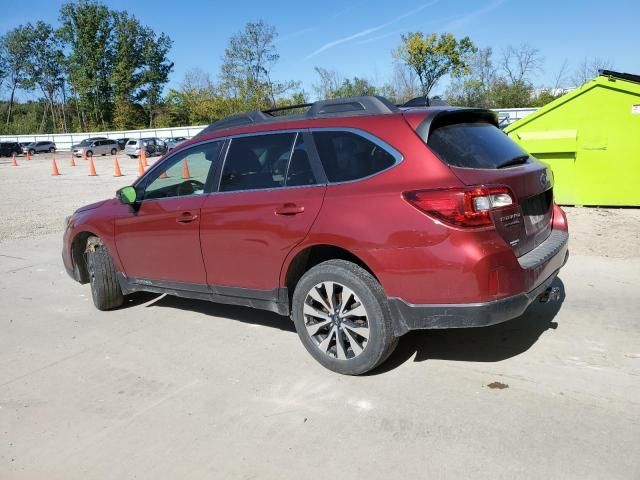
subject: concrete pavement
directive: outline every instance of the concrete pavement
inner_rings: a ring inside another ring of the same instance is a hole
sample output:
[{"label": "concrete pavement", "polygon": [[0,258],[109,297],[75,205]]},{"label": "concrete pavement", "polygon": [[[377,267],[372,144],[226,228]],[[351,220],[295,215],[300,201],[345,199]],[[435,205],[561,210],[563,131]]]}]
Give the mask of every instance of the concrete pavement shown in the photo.
[{"label": "concrete pavement", "polygon": [[[640,260],[573,255],[557,283],[565,291],[563,304],[533,305],[522,318],[490,328],[412,333],[402,338],[395,354],[376,373],[358,378],[340,376],[323,369],[303,349],[288,319],[267,312],[154,295],[135,295],[125,309],[100,313],[92,305],[88,286],[80,286],[67,277],[60,260],[61,233],[27,239],[9,240],[0,245],[0,479],[23,479],[312,478],[640,478],[640,294]],[[496,381],[507,388],[487,387]]]}]

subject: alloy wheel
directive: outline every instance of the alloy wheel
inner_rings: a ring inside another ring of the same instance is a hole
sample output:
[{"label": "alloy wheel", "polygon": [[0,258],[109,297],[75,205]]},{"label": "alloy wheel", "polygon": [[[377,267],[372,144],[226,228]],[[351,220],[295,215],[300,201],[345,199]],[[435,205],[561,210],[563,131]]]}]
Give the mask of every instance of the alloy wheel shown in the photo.
[{"label": "alloy wheel", "polygon": [[365,349],[369,340],[370,330],[367,312],[359,297],[348,287],[335,281],[325,281],[314,286],[309,292],[306,297],[303,309],[304,320],[307,333],[318,349],[330,357],[340,360],[348,360],[359,356]]}]

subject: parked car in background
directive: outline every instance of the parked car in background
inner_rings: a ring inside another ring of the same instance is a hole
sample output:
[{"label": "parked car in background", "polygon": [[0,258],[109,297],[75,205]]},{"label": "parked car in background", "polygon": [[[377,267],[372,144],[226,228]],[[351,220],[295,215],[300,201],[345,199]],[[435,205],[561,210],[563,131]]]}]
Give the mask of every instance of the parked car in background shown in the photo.
[{"label": "parked car in background", "polygon": [[120,151],[124,150],[125,147],[127,142],[131,139],[129,138],[120,138],[116,140],[118,144],[118,147]]},{"label": "parked car in background", "polygon": [[30,143],[26,146],[26,150],[32,155],[38,153],[42,153],[47,152],[52,153],[56,151],[56,143],[49,141],[38,141]]},{"label": "parked car in background", "polygon": [[31,142],[19,142],[19,144],[24,152],[28,151],[27,150],[27,147]]},{"label": "parked car in background", "polygon": [[169,151],[171,150],[181,143],[187,140],[187,138],[185,137],[174,137],[170,138],[165,138],[164,141],[166,144]]},{"label": "parked car in background", "polygon": [[147,137],[149,138],[134,139],[130,139],[127,143],[124,150],[125,153],[132,158],[137,158],[141,153],[143,148],[148,156],[161,155],[167,151],[167,144],[162,140],[155,137]]},{"label": "parked car in background", "polygon": [[80,145],[73,148],[73,155],[80,157],[84,156],[89,157],[100,155],[108,155],[106,154],[115,155],[118,151],[118,145],[116,140],[108,139],[102,139],[98,140],[94,140],[90,142],[82,143]]},{"label": "parked car in background", "polygon": [[72,151],[77,148],[80,147],[85,147],[89,145],[93,142],[99,140],[105,140],[109,138],[100,136],[98,137],[90,137],[81,141],[80,143],[72,145],[71,148]]},{"label": "parked car in background", "polygon": [[124,187],[112,198],[81,208],[68,218],[63,241],[63,260],[68,274],[81,283],[90,283],[94,303],[101,311],[120,307],[129,293],[147,291],[260,308],[291,317],[303,345],[318,362],[335,372],[354,375],[369,371],[389,358],[400,336],[414,329],[483,327],[520,317],[532,302],[558,300],[559,289],[550,285],[568,258],[568,225],[565,213],[554,201],[552,172],[499,130],[496,114],[486,109],[446,107],[401,108],[381,97],[368,96],[315,102],[304,115],[275,116],[268,112],[249,112],[218,121],[150,167],[132,186]]},{"label": "parked car in background", "polygon": [[23,150],[21,146],[18,142],[0,142],[0,156],[10,156],[22,154]]}]

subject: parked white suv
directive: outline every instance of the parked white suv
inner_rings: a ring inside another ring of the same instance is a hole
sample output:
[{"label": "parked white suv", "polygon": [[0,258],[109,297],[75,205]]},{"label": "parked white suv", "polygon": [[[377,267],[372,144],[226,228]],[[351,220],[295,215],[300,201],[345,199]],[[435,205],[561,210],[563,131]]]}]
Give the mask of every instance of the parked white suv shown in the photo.
[{"label": "parked white suv", "polygon": [[162,140],[155,137],[148,137],[150,138],[133,139],[129,139],[125,146],[124,153],[133,158],[137,158],[141,153],[141,148],[143,148],[148,156],[161,155],[167,151],[167,144]]},{"label": "parked white suv", "polygon": [[73,147],[73,154],[77,157],[81,157],[84,155],[91,157],[95,155],[106,155],[108,154],[115,155],[119,150],[117,142],[111,139],[104,139],[92,140],[88,139]]}]

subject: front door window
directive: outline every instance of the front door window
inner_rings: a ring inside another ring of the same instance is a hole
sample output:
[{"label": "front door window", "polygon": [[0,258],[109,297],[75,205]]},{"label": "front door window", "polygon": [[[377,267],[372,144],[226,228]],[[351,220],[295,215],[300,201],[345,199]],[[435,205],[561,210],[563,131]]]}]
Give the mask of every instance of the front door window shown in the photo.
[{"label": "front door window", "polygon": [[163,162],[148,181],[143,196],[143,200],[186,196],[191,195],[200,195],[204,193],[207,180],[212,170],[212,166],[217,159],[223,142],[219,141],[193,147],[174,155],[167,163]]}]

